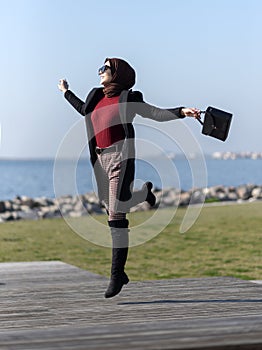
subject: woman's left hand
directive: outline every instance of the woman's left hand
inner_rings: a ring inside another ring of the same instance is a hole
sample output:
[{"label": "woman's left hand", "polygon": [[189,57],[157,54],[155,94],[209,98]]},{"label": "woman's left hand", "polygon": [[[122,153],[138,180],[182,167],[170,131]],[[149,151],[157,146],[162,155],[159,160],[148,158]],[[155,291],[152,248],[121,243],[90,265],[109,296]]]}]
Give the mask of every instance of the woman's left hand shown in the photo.
[{"label": "woman's left hand", "polygon": [[184,116],[189,117],[200,118],[200,114],[201,114],[199,109],[195,108],[182,108],[181,110],[181,114]]},{"label": "woman's left hand", "polygon": [[60,90],[64,93],[69,89],[69,85],[67,81],[65,80],[67,79],[60,79],[59,82],[58,86],[59,90]]}]

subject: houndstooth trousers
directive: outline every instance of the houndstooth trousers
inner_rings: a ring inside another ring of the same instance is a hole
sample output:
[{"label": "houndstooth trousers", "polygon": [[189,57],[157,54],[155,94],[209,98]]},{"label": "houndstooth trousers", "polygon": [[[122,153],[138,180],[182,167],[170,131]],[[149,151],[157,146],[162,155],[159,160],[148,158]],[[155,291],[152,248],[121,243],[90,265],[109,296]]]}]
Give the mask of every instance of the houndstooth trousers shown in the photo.
[{"label": "houndstooth trousers", "polygon": [[[126,218],[126,213],[129,211],[130,207],[134,206],[146,200],[147,190],[132,191],[132,198],[129,204],[129,209],[119,211],[115,208],[119,207],[119,200],[117,199],[117,195],[119,192],[120,180],[120,176],[122,160],[121,152],[117,151],[112,152],[103,152],[100,154],[98,154],[98,160],[105,174],[105,181],[103,181],[103,188],[99,190],[102,192],[105,206],[108,212],[109,217],[109,221],[114,220],[122,220]],[[124,208],[123,204],[121,208]]]}]

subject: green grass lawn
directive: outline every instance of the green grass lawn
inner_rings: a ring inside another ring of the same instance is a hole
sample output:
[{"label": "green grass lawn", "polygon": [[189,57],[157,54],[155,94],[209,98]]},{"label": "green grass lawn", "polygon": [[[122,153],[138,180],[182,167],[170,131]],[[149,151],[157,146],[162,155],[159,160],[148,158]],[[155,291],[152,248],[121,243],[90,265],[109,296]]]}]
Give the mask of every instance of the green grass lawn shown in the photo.
[{"label": "green grass lawn", "polygon": [[[262,279],[262,202],[256,202],[242,205],[210,206],[203,209],[198,219],[191,229],[184,234],[179,234],[179,227],[186,209],[178,209],[174,219],[159,235],[142,245],[130,248],[126,270],[132,280],[190,277],[231,276],[243,279]],[[19,221],[0,224],[0,262],[37,261],[59,260],[109,277],[111,257],[111,252],[109,248],[97,246],[85,240],[72,231],[63,219],[46,219],[37,221]],[[129,214],[129,218],[131,225],[152,215],[152,211]],[[99,216],[98,220],[106,221],[106,217]]]}]

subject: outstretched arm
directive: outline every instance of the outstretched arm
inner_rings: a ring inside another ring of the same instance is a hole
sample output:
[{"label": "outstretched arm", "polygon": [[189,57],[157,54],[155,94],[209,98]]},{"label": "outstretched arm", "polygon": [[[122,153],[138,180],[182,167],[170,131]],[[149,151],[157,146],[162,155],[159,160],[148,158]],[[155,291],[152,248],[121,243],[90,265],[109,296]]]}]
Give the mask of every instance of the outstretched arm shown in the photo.
[{"label": "outstretched arm", "polygon": [[141,102],[143,103],[138,103],[136,109],[137,114],[145,118],[147,118],[160,122],[168,121],[180,118],[184,118],[184,117],[181,113],[182,107],[180,108],[165,109],[154,106],[149,104],[145,102]]},{"label": "outstretched arm", "polygon": [[145,102],[144,102],[143,98],[142,93],[138,92],[133,92],[133,96],[131,96],[131,102],[135,102],[135,112],[141,116],[145,118],[153,119],[153,120],[161,122],[173,120],[186,117],[188,116],[198,118],[200,117],[200,110],[196,108],[187,108],[183,107],[171,108],[166,109],[157,107]]},{"label": "outstretched arm", "polygon": [[84,116],[85,115],[84,108],[84,102],[80,99],[70,90],[69,91],[69,86],[68,82],[64,79],[60,79],[58,86],[59,89],[63,92],[65,97],[68,101],[80,114]]}]

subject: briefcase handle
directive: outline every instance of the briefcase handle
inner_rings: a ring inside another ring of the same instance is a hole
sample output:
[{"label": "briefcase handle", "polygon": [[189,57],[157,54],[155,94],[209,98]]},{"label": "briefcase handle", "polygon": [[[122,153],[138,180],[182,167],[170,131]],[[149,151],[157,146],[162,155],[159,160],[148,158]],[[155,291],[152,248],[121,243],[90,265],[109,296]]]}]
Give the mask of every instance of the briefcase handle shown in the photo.
[{"label": "briefcase handle", "polygon": [[[201,125],[205,125],[204,124],[200,118],[199,117],[195,118],[198,120]],[[204,114],[207,112],[205,111],[200,111],[200,114]]]},{"label": "briefcase handle", "polygon": [[[206,135],[210,135],[214,129],[218,129],[217,128],[215,125],[214,119],[211,115],[213,121],[212,130],[211,128],[210,133],[209,133]],[[197,117],[196,119],[199,121],[202,126],[204,125],[204,121],[203,123],[201,119]],[[205,111],[200,111],[200,114],[204,113],[202,114],[204,114],[207,112]]]}]

